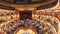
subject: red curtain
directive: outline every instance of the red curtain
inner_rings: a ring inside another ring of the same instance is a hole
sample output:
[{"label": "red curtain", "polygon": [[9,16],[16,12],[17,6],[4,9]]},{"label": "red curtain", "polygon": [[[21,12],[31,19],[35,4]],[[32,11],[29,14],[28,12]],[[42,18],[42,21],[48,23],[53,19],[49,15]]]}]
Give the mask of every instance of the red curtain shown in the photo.
[{"label": "red curtain", "polygon": [[23,18],[23,14],[20,14],[19,17],[21,21]]},{"label": "red curtain", "polygon": [[[32,12],[30,12],[28,11],[28,12],[26,12],[25,11],[23,12],[21,11],[20,13],[20,20],[26,19],[24,18],[24,14],[27,15],[28,19],[32,19]],[[21,13],[22,12],[22,13]],[[25,13],[24,13],[25,12]]]},{"label": "red curtain", "polygon": [[32,14],[29,14],[29,19],[32,19]]}]

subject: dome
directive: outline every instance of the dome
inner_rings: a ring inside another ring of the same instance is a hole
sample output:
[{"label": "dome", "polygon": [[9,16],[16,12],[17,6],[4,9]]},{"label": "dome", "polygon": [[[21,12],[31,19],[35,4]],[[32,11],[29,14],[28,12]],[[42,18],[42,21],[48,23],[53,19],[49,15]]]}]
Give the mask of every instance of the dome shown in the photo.
[{"label": "dome", "polygon": [[[3,9],[8,9],[6,7],[12,8],[10,9],[13,10],[17,8],[22,8],[23,9],[27,7],[28,8],[36,8],[36,10],[46,9],[51,8],[57,5],[58,4],[58,0],[0,0],[0,6],[3,5],[1,8]],[[2,8],[2,7],[3,7],[4,8]]]},{"label": "dome", "polygon": [[29,4],[32,4],[44,2],[47,0],[5,0],[3,1],[9,3],[20,4],[27,4],[25,3]]}]

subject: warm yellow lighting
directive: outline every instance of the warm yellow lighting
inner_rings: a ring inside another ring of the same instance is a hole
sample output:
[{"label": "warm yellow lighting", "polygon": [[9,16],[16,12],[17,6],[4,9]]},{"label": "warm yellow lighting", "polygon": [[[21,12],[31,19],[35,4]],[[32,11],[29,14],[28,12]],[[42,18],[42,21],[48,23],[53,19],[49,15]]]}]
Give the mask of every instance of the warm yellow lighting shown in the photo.
[{"label": "warm yellow lighting", "polygon": [[35,34],[35,32],[30,29],[25,30],[23,29],[19,30],[16,34]]},{"label": "warm yellow lighting", "polygon": [[32,16],[34,19],[34,14]]},{"label": "warm yellow lighting", "polygon": [[21,9],[19,10],[23,10],[25,9]]}]

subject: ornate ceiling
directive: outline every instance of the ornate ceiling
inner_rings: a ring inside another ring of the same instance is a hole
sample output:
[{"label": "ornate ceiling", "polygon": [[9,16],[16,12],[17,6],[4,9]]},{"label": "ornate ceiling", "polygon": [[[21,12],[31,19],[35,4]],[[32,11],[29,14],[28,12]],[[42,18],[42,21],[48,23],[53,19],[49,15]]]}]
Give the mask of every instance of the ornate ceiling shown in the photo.
[{"label": "ornate ceiling", "polygon": [[[40,2],[43,2],[47,0],[4,0],[4,2],[7,2],[7,3],[13,3],[13,4],[26,4],[27,3],[28,4],[40,3]],[[2,0],[3,1],[3,0]]]},{"label": "ornate ceiling", "polygon": [[[15,8],[15,9],[25,9],[27,7],[27,9],[32,9],[33,8],[37,10],[41,10],[41,9],[48,9],[48,8],[51,8],[55,6],[58,4],[58,0],[30,0],[28,1],[28,0],[5,0],[3,1],[3,0],[0,0],[0,6],[3,5],[1,8],[4,7],[3,9],[6,9],[6,5],[7,7],[10,7],[11,9],[13,10],[12,8]],[[13,7],[11,8],[11,7]],[[9,9],[8,10],[9,10]]]}]

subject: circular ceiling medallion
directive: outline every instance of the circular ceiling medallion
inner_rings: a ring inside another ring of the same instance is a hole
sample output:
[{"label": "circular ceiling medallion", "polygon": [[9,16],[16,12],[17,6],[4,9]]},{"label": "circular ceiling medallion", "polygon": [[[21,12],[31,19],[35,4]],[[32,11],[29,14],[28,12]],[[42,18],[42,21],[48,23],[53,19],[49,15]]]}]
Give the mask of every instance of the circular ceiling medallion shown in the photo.
[{"label": "circular ceiling medallion", "polygon": [[21,27],[17,29],[14,34],[37,34],[37,32],[35,31],[36,30],[30,27]]}]

